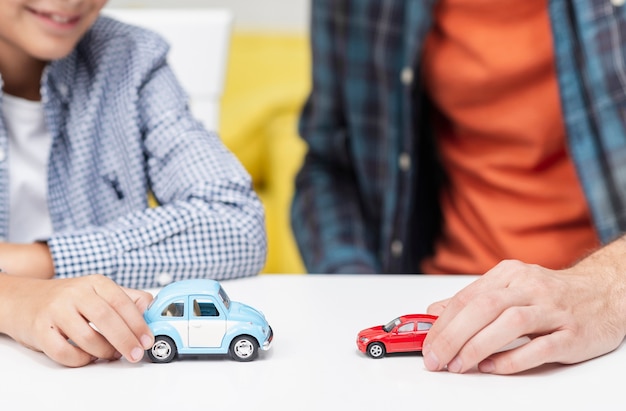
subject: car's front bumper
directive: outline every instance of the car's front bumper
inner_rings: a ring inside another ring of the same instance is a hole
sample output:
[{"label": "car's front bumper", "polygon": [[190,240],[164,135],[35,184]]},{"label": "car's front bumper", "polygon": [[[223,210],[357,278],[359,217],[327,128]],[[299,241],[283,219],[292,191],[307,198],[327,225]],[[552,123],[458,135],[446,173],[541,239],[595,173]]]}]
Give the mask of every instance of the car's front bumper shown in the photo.
[{"label": "car's front bumper", "polygon": [[273,330],[271,326],[267,326],[269,327],[269,332],[267,338],[263,344],[262,343],[261,349],[265,351],[270,349],[273,339]]},{"label": "car's front bumper", "polygon": [[364,342],[359,339],[358,337],[356,343],[358,350],[364,353],[366,352],[367,345],[369,341],[368,342]]}]

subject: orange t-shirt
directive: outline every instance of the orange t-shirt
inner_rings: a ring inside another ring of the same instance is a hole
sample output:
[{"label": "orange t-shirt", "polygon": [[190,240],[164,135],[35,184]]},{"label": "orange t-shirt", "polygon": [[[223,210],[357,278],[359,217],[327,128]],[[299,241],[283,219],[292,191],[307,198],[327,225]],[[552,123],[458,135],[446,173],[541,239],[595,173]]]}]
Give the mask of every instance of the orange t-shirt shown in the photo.
[{"label": "orange t-shirt", "polygon": [[442,237],[437,241],[434,256],[423,261],[422,268],[426,273],[483,273],[503,259],[513,258],[555,269],[567,267],[599,244],[591,222],[587,205],[567,149],[558,90],[547,1],[491,0],[440,0],[435,12],[435,25],[426,43],[423,58],[423,72],[426,88],[445,121],[437,122],[437,140],[442,162],[450,181],[441,194],[444,223]]}]

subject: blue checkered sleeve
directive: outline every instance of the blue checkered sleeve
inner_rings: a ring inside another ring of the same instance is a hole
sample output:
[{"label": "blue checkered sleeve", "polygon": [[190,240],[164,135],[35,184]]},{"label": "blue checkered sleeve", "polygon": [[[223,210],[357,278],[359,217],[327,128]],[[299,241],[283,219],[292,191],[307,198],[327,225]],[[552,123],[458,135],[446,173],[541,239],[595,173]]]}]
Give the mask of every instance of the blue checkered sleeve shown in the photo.
[{"label": "blue checkered sleeve", "polygon": [[[105,274],[124,286],[143,288],[161,286],[159,279],[165,274],[172,280],[204,277],[220,280],[255,275],[261,270],[265,262],[267,247],[263,208],[252,187],[250,176],[231,152],[227,150],[216,133],[208,131],[191,115],[187,105],[187,98],[167,63],[167,46],[158,36],[102,17],[71,56],[50,66],[48,77],[44,79],[46,107],[54,137],[49,169],[49,206],[55,233],[48,239],[57,277],[73,277],[93,273]],[[147,194],[151,190],[160,205],[154,208],[148,207]],[[66,95],[58,90],[70,90]]]}]

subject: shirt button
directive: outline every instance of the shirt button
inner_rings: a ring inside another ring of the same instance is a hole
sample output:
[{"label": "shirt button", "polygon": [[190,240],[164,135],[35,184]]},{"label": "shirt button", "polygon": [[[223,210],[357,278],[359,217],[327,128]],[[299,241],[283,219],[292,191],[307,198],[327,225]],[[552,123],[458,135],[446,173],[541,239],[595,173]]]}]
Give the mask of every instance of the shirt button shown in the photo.
[{"label": "shirt button", "polygon": [[409,154],[405,153],[401,153],[399,157],[398,162],[400,169],[405,172],[410,170],[411,164],[411,158]]},{"label": "shirt button", "polygon": [[170,284],[173,280],[172,276],[171,275],[166,273],[161,273],[157,279],[157,283],[161,286],[164,286]]},{"label": "shirt button", "polygon": [[618,7],[623,6],[626,2],[626,0],[611,0],[611,4],[616,7]]},{"label": "shirt button", "polygon": [[407,86],[412,84],[413,83],[414,75],[413,69],[410,67],[406,67],[402,69],[400,77],[403,84]]},{"label": "shirt button", "polygon": [[60,93],[63,97],[67,97],[68,93],[69,90],[67,85],[63,84],[59,84],[58,89]]},{"label": "shirt button", "polygon": [[391,252],[394,257],[398,257],[402,254],[403,250],[403,246],[402,242],[398,240],[394,240],[391,244]]}]

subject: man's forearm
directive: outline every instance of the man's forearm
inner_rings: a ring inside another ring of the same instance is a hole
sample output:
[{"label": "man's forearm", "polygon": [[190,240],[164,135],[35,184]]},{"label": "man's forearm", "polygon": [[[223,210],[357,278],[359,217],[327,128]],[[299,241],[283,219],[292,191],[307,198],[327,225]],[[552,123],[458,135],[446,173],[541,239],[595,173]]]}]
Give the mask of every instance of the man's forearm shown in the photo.
[{"label": "man's forearm", "polygon": [[573,273],[587,276],[592,283],[590,287],[598,289],[596,297],[604,296],[601,289],[607,290],[602,301],[597,301],[605,307],[606,315],[612,317],[617,322],[614,325],[618,327],[626,334],[626,236],[622,236],[601,248],[600,248],[581,260],[568,270]]}]

